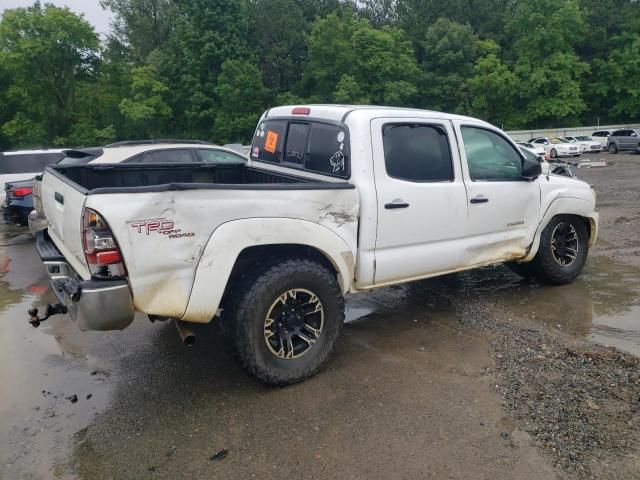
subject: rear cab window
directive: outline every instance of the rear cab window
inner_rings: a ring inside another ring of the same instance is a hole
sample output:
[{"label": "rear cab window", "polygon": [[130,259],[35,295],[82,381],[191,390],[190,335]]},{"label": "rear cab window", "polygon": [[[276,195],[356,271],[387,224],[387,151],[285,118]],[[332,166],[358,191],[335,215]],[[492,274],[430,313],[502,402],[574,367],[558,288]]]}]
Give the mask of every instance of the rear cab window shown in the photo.
[{"label": "rear cab window", "polygon": [[320,120],[294,118],[296,119],[268,119],[261,122],[256,130],[250,153],[252,160],[265,162],[346,179],[350,177],[348,128],[342,124],[327,122]]}]

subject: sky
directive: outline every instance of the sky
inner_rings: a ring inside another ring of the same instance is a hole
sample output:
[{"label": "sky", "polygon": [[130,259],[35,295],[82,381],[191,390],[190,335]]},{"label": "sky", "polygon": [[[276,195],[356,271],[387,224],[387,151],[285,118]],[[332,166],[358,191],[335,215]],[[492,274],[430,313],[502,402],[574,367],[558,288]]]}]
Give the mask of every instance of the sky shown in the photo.
[{"label": "sky", "polygon": [[[103,34],[107,33],[110,29],[110,24],[113,15],[110,11],[106,11],[101,8],[98,0],[42,0],[41,3],[51,3],[57,6],[66,6],[76,13],[84,13],[84,17],[93,25],[98,33]],[[31,6],[35,0],[0,0],[0,16],[6,9],[11,8]]]}]

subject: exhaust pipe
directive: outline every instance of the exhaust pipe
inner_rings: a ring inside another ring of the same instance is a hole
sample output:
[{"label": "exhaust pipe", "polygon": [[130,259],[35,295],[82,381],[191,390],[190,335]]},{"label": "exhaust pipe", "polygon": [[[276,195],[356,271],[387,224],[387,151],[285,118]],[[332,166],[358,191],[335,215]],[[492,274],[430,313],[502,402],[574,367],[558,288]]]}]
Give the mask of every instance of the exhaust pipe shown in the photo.
[{"label": "exhaust pipe", "polygon": [[195,343],[196,337],[192,330],[188,327],[188,323],[178,320],[174,320],[175,325],[182,340],[185,346],[190,347]]}]

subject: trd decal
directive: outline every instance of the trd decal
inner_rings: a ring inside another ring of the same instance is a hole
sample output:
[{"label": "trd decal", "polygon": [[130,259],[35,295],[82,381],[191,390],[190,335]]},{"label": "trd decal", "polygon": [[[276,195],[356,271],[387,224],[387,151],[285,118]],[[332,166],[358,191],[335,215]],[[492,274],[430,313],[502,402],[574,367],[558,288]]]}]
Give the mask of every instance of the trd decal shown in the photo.
[{"label": "trd decal", "polygon": [[171,239],[186,237],[191,237],[195,236],[195,232],[183,232],[181,228],[176,228],[173,220],[161,218],[130,221],[128,223],[135,232],[139,234],[152,235],[160,234],[166,236]]}]

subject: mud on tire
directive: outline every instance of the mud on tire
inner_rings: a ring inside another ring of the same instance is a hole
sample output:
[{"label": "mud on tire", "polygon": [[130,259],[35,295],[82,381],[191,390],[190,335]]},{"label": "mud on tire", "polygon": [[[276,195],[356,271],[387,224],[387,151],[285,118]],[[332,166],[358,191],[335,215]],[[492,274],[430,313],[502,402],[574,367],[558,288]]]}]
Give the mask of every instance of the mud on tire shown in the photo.
[{"label": "mud on tire", "polygon": [[586,262],[588,251],[588,244],[589,240],[587,227],[585,221],[581,217],[570,215],[560,215],[553,218],[541,234],[539,250],[531,263],[525,264],[534,276],[544,283],[556,285],[560,285],[569,283],[576,279],[581,272]]},{"label": "mud on tire", "polygon": [[225,316],[227,338],[232,337],[234,351],[247,372],[262,382],[273,385],[287,385],[301,381],[317,373],[327,362],[341,333],[344,320],[344,300],[335,274],[326,267],[315,261],[303,259],[289,259],[268,263],[252,274],[244,276],[234,287],[233,299]]}]

